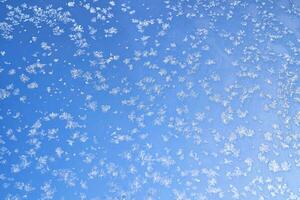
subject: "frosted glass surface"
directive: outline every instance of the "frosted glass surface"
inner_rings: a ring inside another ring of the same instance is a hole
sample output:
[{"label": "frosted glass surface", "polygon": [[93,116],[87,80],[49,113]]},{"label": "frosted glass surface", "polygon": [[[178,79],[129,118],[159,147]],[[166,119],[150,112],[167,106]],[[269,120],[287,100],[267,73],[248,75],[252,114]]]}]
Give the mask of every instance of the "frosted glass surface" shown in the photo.
[{"label": "frosted glass surface", "polygon": [[300,84],[299,80],[300,54],[300,2],[295,0],[79,0],[0,0],[0,199],[9,200],[77,200],[218,200],[300,200]]}]

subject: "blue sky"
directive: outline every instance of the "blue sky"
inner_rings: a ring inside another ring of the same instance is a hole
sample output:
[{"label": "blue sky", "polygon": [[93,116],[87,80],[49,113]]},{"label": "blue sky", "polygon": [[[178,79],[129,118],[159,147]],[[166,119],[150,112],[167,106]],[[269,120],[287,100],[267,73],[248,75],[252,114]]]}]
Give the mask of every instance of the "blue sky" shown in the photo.
[{"label": "blue sky", "polygon": [[299,76],[299,26],[300,4],[293,0],[269,1],[196,1],[177,0],[173,1],[85,1],[24,1],[2,0],[0,4],[0,104],[0,199],[90,199],[94,200],[147,199],[205,200],[210,199],[284,199],[295,200],[300,199],[300,179],[299,138],[300,115],[299,106],[300,93]]}]

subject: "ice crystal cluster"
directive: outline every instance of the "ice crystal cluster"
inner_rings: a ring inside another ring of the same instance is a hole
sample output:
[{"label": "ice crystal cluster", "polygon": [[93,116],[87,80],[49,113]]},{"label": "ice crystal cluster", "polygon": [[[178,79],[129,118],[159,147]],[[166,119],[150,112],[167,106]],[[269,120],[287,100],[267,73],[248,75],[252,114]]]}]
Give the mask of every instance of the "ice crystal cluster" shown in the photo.
[{"label": "ice crystal cluster", "polygon": [[296,0],[0,0],[0,199],[7,200],[158,200],[300,200],[300,1]]}]

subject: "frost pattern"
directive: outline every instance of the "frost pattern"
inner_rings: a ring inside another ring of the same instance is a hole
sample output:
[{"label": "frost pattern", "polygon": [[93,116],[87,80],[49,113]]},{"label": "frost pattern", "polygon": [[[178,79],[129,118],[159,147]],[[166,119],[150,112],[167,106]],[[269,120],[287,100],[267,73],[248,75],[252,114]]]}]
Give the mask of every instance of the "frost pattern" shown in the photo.
[{"label": "frost pattern", "polygon": [[10,200],[25,199],[92,199],[121,200],[160,199],[194,200],[223,199],[277,199],[300,200],[300,110],[299,57],[300,47],[300,3],[294,0],[263,1],[219,0],[202,1],[198,0],[124,1],[75,0],[63,1],[30,1],[0,0],[0,150],[0,199]]}]

